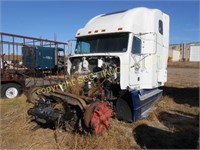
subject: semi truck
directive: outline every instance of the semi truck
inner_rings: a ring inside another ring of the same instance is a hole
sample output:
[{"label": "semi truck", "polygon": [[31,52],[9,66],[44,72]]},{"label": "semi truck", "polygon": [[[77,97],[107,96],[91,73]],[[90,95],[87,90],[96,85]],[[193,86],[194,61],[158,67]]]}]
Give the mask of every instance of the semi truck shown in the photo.
[{"label": "semi truck", "polygon": [[[35,106],[28,111],[29,114],[35,117],[36,122],[42,123],[55,122],[59,120],[62,124],[70,124],[72,119],[80,130],[84,127],[95,133],[101,133],[110,127],[109,118],[114,117],[127,122],[136,121],[143,117],[147,117],[150,110],[154,103],[161,98],[163,92],[162,87],[167,80],[167,65],[169,42],[169,16],[160,10],[140,7],[127,10],[111,13],[99,15],[89,20],[85,26],[77,31],[76,36],[77,40],[75,50],[73,55],[69,57],[68,64],[68,73],[71,77],[70,81],[66,81],[64,84],[59,84],[60,90],[40,95],[38,102]],[[64,109],[57,109],[57,104],[62,104]],[[76,90],[81,89],[78,92],[73,90],[75,88]]]},{"label": "semi truck", "polygon": [[47,72],[50,70],[52,70],[54,74],[58,71],[60,71],[64,70],[64,50],[63,48],[51,47],[44,47],[38,46],[32,47],[28,46],[24,46],[23,48],[22,46],[22,58],[24,66],[28,68],[34,68],[38,74],[38,71],[40,74],[38,75],[40,75],[45,72]]}]

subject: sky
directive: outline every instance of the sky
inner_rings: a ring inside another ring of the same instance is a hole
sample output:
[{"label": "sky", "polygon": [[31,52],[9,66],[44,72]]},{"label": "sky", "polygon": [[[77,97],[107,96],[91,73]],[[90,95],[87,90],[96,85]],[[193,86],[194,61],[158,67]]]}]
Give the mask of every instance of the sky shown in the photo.
[{"label": "sky", "polygon": [[97,15],[129,9],[137,7],[142,7],[155,8],[159,9],[170,16],[170,44],[188,43],[195,42],[200,42],[200,24],[199,17],[200,2],[193,0],[184,1],[162,0],[158,1],[146,0],[103,0],[99,1],[95,0],[91,1],[82,0],[69,1],[65,0],[59,1],[50,0],[42,1],[34,0],[36,1],[1,0],[0,3],[0,28],[1,32],[16,34],[27,36],[38,37],[53,40],[55,34],[58,41],[65,42],[72,39],[75,39],[75,35],[78,29],[83,27],[91,18]]}]

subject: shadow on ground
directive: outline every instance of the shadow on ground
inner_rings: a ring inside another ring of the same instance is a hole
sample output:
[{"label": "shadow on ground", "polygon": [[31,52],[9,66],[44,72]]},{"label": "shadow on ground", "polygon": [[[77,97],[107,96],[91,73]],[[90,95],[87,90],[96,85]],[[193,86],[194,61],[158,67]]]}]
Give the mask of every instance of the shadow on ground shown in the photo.
[{"label": "shadow on ground", "polygon": [[161,112],[158,118],[160,122],[164,125],[170,129],[168,130],[164,130],[157,128],[149,126],[145,124],[140,125],[133,130],[133,136],[135,137],[136,141],[141,147],[141,148],[154,149],[195,149],[197,148],[199,133],[198,129],[199,123],[199,117],[197,116],[193,116],[187,115],[183,116],[178,114],[173,114],[166,112]]},{"label": "shadow on ground", "polygon": [[165,86],[164,88],[163,86],[163,96],[167,96],[172,97],[177,104],[189,104],[191,106],[199,106],[199,87],[189,88],[185,88],[169,87]]}]

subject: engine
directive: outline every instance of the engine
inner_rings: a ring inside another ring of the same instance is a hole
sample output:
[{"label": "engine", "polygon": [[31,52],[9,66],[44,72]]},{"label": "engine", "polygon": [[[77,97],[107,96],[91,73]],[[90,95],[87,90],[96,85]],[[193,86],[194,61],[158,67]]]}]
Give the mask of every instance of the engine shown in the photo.
[{"label": "engine", "polygon": [[86,97],[87,96],[93,97],[95,92],[94,92],[98,86],[99,88],[98,93],[101,94],[97,97],[102,100],[106,100],[107,101],[111,100],[116,99],[119,93],[118,92],[120,88],[120,61],[119,57],[111,56],[91,56],[85,57],[87,56],[83,57],[72,57],[70,60],[70,64],[68,67],[71,69],[67,69],[71,72],[67,72],[71,75],[79,75],[78,81],[84,83],[83,93]]},{"label": "engine", "polygon": [[34,107],[29,109],[27,114],[33,116],[33,120],[37,122],[39,126],[45,126],[54,127],[52,128],[58,127],[64,130],[69,129],[67,128],[73,129],[71,128],[76,129],[78,125],[78,115],[75,107],[71,107],[68,103],[64,103],[63,101],[57,100],[55,98],[51,97],[52,98],[46,97],[42,97]]}]

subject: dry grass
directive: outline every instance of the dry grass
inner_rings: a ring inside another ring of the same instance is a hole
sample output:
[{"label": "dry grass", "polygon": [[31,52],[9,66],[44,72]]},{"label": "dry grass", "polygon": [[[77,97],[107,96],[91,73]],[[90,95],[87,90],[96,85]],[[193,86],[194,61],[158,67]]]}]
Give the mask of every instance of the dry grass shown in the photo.
[{"label": "dry grass", "polygon": [[164,89],[164,94],[161,100],[153,107],[149,117],[145,119],[141,119],[136,122],[130,123],[121,122],[115,119],[111,119],[112,124],[112,128],[101,135],[82,135],[77,133],[67,132],[61,132],[58,130],[52,130],[48,128],[41,128],[35,131],[30,130],[36,125],[34,122],[30,122],[30,119],[27,114],[28,108],[32,107],[32,104],[27,103],[24,95],[16,99],[10,100],[0,100],[1,112],[1,129],[0,133],[1,137],[1,149],[46,149],[152,149],[157,148],[161,149],[168,148],[196,148],[197,144],[199,129],[199,72],[198,68],[170,68],[168,70],[168,81]]},{"label": "dry grass", "polygon": [[171,69],[172,67],[175,68],[199,68],[200,66],[200,62],[168,62],[168,65]]}]

